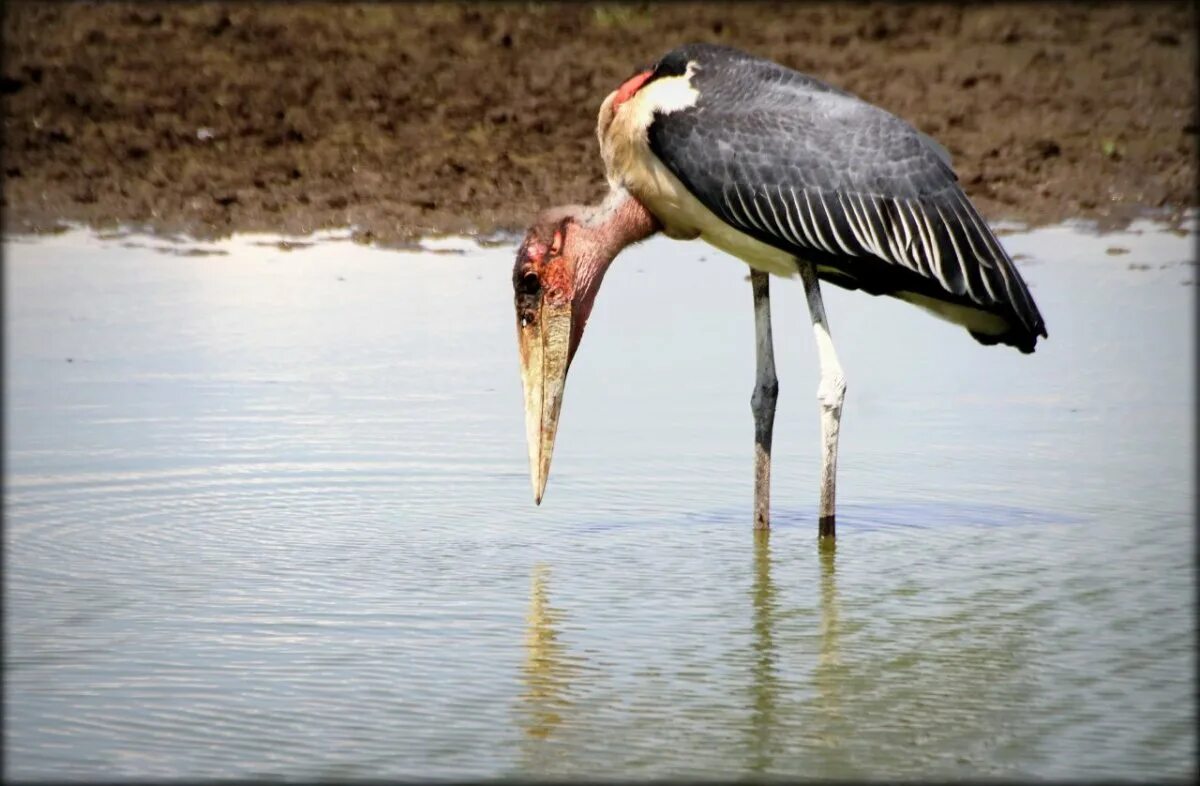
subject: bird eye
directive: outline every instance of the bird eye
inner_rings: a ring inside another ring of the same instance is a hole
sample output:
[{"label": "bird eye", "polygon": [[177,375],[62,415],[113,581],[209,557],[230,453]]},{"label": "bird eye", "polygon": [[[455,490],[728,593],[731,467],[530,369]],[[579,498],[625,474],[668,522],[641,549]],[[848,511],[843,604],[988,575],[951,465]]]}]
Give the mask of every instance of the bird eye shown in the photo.
[{"label": "bird eye", "polygon": [[521,277],[519,290],[521,294],[528,295],[538,295],[541,289],[541,283],[537,274],[533,272],[528,272]]}]

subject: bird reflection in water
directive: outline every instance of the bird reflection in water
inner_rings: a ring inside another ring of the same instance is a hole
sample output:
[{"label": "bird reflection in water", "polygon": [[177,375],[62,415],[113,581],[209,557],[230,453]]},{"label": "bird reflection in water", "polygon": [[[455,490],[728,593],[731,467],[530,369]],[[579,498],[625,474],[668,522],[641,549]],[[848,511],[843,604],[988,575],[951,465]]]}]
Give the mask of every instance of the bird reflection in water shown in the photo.
[{"label": "bird reflection in water", "polygon": [[[779,660],[778,622],[793,615],[782,607],[772,577],[772,560],[770,548],[770,530],[755,530],[754,565],[752,589],[753,651],[749,771],[759,775],[770,772],[776,754],[786,752],[795,743],[785,728],[789,722],[779,704],[779,697],[788,693],[788,687],[781,684]],[[813,676],[816,692],[811,706],[816,712],[802,721],[806,734],[819,750],[832,752],[838,748],[840,736],[846,732],[842,716],[840,691],[845,677],[839,646],[839,607],[836,581],[834,540],[822,539],[818,555],[820,565],[818,646]],[[845,771],[846,761],[828,761],[827,765],[835,772]]]},{"label": "bird reflection in water", "polygon": [[814,678],[817,690],[820,722],[817,742],[834,749],[838,746],[843,734],[840,690],[845,677],[841,662],[839,643],[839,608],[836,581],[836,549],[832,539],[821,539],[819,547],[820,575],[820,648]]},{"label": "bird reflection in water", "polygon": [[770,769],[773,746],[772,733],[776,725],[776,699],[779,690],[777,670],[777,657],[774,628],[777,609],[776,590],[771,578],[770,529],[755,529],[754,534],[754,576],[752,590],[754,648],[751,726],[751,752],[750,769],[757,774]]},{"label": "bird reflection in water", "polygon": [[539,564],[534,567],[525,640],[525,657],[522,668],[522,680],[526,690],[521,694],[522,714],[521,725],[527,737],[536,740],[545,740],[551,737],[570,709],[571,680],[578,672],[577,660],[568,654],[563,643],[558,640],[563,614],[549,603],[547,587],[550,571],[547,565]]}]

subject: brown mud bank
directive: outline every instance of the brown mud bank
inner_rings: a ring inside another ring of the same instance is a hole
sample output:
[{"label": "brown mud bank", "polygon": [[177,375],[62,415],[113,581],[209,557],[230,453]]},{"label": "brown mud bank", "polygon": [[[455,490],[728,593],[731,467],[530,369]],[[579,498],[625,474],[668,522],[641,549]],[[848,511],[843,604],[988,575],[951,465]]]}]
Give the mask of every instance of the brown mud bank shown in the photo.
[{"label": "brown mud bank", "polygon": [[605,187],[593,129],[599,104],[633,70],[681,42],[708,41],[736,45],[828,80],[900,115],[945,144],[969,195],[989,218],[1041,223],[1075,217],[1118,222],[1148,208],[1176,215],[1195,202],[1197,153],[1195,21],[1191,4],[853,5],[784,3],[623,5],[485,4],[9,4],[3,10],[4,59],[0,95],[4,120],[4,226],[9,231],[49,230],[62,219],[103,226],[121,222],[212,237],[243,229],[292,233],[354,224],[363,240],[398,243],[426,233],[516,230],[542,206],[595,199]]}]

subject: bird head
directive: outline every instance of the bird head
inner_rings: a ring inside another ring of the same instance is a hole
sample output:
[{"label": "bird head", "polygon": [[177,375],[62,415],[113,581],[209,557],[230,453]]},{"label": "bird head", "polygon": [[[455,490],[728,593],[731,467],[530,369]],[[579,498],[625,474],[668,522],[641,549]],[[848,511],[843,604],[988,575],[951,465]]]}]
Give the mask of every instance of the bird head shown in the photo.
[{"label": "bird head", "polygon": [[540,505],[549,471],[567,372],[579,342],[591,303],[577,283],[580,252],[579,224],[559,210],[543,213],[529,229],[518,251],[513,273],[514,298],[525,401],[526,426],[531,478],[535,500]]},{"label": "bird head", "polygon": [[659,229],[658,221],[647,209],[621,189],[613,189],[601,204],[587,207],[575,205],[551,209],[540,214],[526,234],[518,250],[513,273],[514,300],[525,400],[527,438],[534,499],[540,505],[548,476],[567,372],[578,348],[608,266],[622,249],[651,235]]}]

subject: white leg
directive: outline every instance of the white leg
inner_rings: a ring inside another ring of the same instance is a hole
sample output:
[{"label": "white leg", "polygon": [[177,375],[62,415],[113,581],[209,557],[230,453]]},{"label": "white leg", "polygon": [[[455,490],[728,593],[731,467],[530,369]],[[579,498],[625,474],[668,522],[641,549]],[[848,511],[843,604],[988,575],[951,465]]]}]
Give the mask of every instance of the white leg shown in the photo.
[{"label": "white leg", "polygon": [[767,529],[769,525],[770,491],[770,469],[773,426],[778,392],[778,382],[776,378],[770,317],[769,284],[768,274],[755,270],[751,274],[754,302],[756,341],[756,382],[751,401],[755,424],[755,478],[754,529]]},{"label": "white leg", "polygon": [[837,456],[841,414],[846,385],[844,376],[831,339],[815,269],[811,263],[799,261],[799,269],[805,290],[815,335],[820,367],[820,381],[817,393],[821,414],[822,461],[820,487],[819,536],[833,538],[835,534],[835,491]]}]

